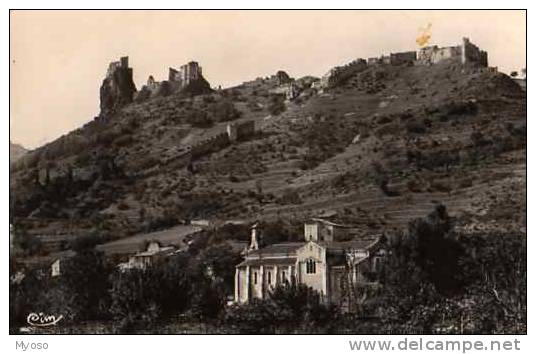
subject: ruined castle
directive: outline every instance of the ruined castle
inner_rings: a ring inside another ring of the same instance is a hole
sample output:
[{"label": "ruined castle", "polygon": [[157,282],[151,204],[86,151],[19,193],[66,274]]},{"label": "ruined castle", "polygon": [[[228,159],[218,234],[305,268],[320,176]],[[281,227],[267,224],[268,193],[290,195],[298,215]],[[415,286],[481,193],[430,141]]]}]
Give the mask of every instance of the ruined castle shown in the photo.
[{"label": "ruined castle", "polygon": [[109,114],[114,112],[118,108],[132,102],[136,91],[136,87],[133,81],[133,70],[129,66],[128,57],[121,57],[119,61],[110,63],[107,72],[106,76],[101,85],[100,90],[100,101],[101,117],[107,116]]},{"label": "ruined castle", "polygon": [[322,88],[327,88],[335,86],[339,83],[370,66],[379,65],[391,65],[395,66],[406,65],[434,65],[446,61],[452,61],[464,64],[470,64],[483,67],[488,67],[488,59],[487,52],[479,49],[475,44],[471,43],[468,38],[464,37],[459,45],[443,47],[438,47],[437,45],[420,48],[419,51],[410,51],[394,53],[377,57],[368,58],[367,60],[359,58],[344,66],[335,67],[322,77],[321,84]]},{"label": "ruined castle", "polygon": [[488,67],[488,59],[487,52],[479,49],[477,46],[470,42],[468,38],[464,37],[461,44],[459,45],[447,47],[429,46],[420,49],[417,56],[417,63],[427,65],[436,64],[444,60],[451,59],[458,61],[462,64],[473,63],[484,67]]},{"label": "ruined castle", "polygon": [[122,57],[119,61],[110,63],[107,72],[100,89],[100,106],[101,110],[100,117],[104,118],[112,114],[119,108],[134,101],[141,102],[151,97],[166,96],[175,92],[183,92],[191,94],[199,94],[211,92],[210,84],[205,80],[202,74],[202,69],[197,62],[193,61],[181,66],[179,70],[170,67],[169,71],[168,80],[157,82],[151,74],[146,83],[139,92],[137,91],[133,79],[133,69],[129,67],[128,57]]}]

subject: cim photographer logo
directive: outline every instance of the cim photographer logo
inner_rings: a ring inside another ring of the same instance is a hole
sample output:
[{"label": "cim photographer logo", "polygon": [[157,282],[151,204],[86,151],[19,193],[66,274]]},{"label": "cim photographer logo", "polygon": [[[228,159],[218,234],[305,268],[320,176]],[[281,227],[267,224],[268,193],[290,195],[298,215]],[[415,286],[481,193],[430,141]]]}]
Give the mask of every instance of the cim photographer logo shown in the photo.
[{"label": "cim photographer logo", "polygon": [[39,327],[45,327],[55,325],[61,320],[63,319],[63,315],[58,316],[45,314],[42,312],[39,313],[30,313],[27,317],[27,323],[32,326]]}]

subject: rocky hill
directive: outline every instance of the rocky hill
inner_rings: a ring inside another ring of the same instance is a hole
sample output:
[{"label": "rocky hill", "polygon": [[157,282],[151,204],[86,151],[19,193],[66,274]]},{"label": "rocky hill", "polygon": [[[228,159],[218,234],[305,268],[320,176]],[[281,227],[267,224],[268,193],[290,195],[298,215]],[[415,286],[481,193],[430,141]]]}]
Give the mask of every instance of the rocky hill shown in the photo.
[{"label": "rocky hill", "polygon": [[11,163],[16,161],[29,151],[21,145],[16,143],[12,143],[10,140],[10,148],[9,146],[10,152],[10,163]]},{"label": "rocky hill", "polygon": [[508,76],[485,68],[446,61],[435,65],[366,65],[327,87],[321,87],[316,77],[293,80],[278,75],[254,80],[232,88],[197,94],[186,91],[170,92],[127,102],[108,111],[106,119],[98,118],[50,143],[27,154],[13,165],[10,178],[10,218],[34,234],[71,237],[82,233],[97,232],[109,239],[121,238],[134,233],[168,227],[193,218],[252,220],[258,218],[266,219],[299,220],[308,216],[330,213],[341,221],[358,225],[358,234],[402,228],[413,218],[424,215],[438,202],[445,204],[451,214],[458,216],[458,227],[479,231],[511,229],[525,232],[526,150],[526,95]]}]

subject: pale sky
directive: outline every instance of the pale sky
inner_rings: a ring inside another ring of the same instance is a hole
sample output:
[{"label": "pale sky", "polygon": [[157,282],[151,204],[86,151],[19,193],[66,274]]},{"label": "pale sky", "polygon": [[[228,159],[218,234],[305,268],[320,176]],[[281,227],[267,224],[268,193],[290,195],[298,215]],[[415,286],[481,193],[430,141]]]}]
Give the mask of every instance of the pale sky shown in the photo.
[{"label": "pale sky", "polygon": [[226,87],[283,70],[296,78],[306,75],[321,76],[334,66],[344,64],[360,57],[366,58],[392,52],[419,49],[415,41],[420,29],[431,23],[431,44],[442,46],[457,45],[465,35],[474,43],[488,52],[489,64],[506,73],[526,67],[526,24],[525,11],[263,11],[11,11],[10,16],[10,105],[10,139],[29,148],[35,148],[81,126],[92,119],[99,111],[99,88],[109,63],[128,54],[138,90],[151,74],[158,80],[167,79],[168,67],[176,67],[191,60],[197,60],[203,68],[203,74],[213,87],[220,85]]}]

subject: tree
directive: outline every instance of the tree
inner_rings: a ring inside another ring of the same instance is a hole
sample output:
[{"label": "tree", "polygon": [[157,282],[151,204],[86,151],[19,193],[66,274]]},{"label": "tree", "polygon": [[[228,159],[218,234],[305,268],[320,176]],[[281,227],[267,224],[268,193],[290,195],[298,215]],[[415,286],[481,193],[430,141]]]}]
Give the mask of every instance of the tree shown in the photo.
[{"label": "tree", "polygon": [[239,251],[233,249],[229,244],[224,243],[222,244],[214,245],[203,250],[199,256],[199,263],[205,272],[209,270],[208,276],[214,280],[222,280],[226,294],[232,294],[234,289],[235,266],[240,262],[242,258]]},{"label": "tree", "polygon": [[233,102],[229,99],[226,98],[221,100],[216,103],[214,103],[210,106],[209,113],[213,121],[220,122],[235,120],[241,116],[241,111],[237,110]]},{"label": "tree", "polygon": [[113,273],[110,279],[111,287],[109,292],[110,296],[110,312],[114,319],[119,321],[119,327],[117,331],[127,333],[132,332],[138,325],[153,325],[162,315],[162,309],[163,297],[166,292],[162,287],[162,274],[153,269],[141,270],[137,269],[133,269],[125,272],[117,272]]},{"label": "tree", "polygon": [[407,234],[397,234],[390,238],[387,245],[388,255],[379,274],[382,287],[377,300],[380,315],[385,325],[389,329],[406,333],[408,328],[428,333],[433,332],[433,327],[440,319],[447,309],[444,305],[446,297],[459,293],[462,289],[461,268],[459,264],[463,254],[461,246],[451,233],[451,220],[444,206],[439,204],[433,212],[426,217],[412,221],[409,225]]},{"label": "tree", "polygon": [[271,95],[269,101],[268,106],[268,110],[270,114],[276,116],[280,114],[286,110],[286,107],[284,101],[284,97],[280,95]]},{"label": "tree", "polygon": [[29,256],[34,255],[38,253],[42,250],[42,243],[40,239],[34,235],[29,234],[26,229],[22,226],[13,226],[10,231],[12,236],[12,241],[13,253],[16,255]]},{"label": "tree", "polygon": [[59,291],[56,295],[62,299],[57,299],[59,305],[71,309],[64,316],[72,319],[83,320],[99,319],[107,305],[108,297],[108,277],[111,272],[109,266],[105,263],[104,254],[94,248],[95,242],[89,237],[83,237],[74,242],[72,248],[77,253],[72,257],[61,260],[61,273],[57,286]]},{"label": "tree", "polygon": [[518,72],[516,71],[512,71],[510,74],[510,75],[512,78],[516,78],[518,76]]},{"label": "tree", "polygon": [[38,297],[39,299],[43,287],[35,273],[36,272],[25,272],[22,278],[16,279],[15,275],[10,272],[9,297],[9,324],[10,328],[17,326],[21,326],[26,325],[26,318],[30,312],[35,312],[38,308]]},{"label": "tree", "polygon": [[388,256],[383,265],[380,275],[381,289],[375,305],[379,310],[379,314],[382,319],[382,331],[434,333],[438,331],[452,333],[526,333],[526,237],[514,234],[491,234],[483,235],[473,234],[467,235],[454,233],[451,226],[451,219],[448,215],[444,206],[439,205],[429,216],[410,222],[407,235],[400,234],[390,238],[388,245]]},{"label": "tree", "polygon": [[465,330],[469,333],[508,333],[517,334],[526,332],[527,278],[527,259],[526,236],[513,233],[506,234],[481,234],[466,236],[462,236],[461,241],[468,254],[462,261],[463,272],[469,284],[464,301],[473,305],[463,310],[466,320]]},{"label": "tree", "polygon": [[297,331],[306,333],[317,332],[330,324],[338,315],[337,309],[323,304],[320,294],[316,291],[302,284],[291,284],[287,283],[279,285],[269,293],[268,298],[262,300],[255,299],[245,305],[229,307],[225,315],[225,324],[241,333],[254,334],[285,333],[292,333]]}]

